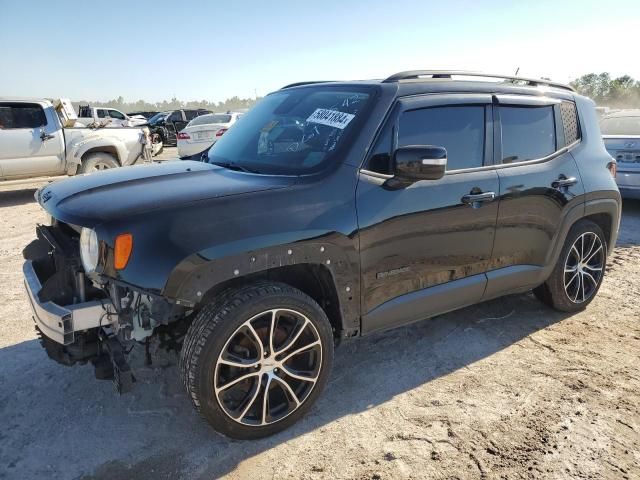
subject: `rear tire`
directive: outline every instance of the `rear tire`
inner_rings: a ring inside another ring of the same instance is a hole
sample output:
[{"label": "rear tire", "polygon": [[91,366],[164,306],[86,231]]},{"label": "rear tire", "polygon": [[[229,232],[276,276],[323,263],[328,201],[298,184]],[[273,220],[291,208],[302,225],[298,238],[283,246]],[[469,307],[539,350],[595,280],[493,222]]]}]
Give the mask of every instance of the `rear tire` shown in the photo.
[{"label": "rear tire", "polygon": [[92,173],[98,171],[119,167],[117,160],[110,154],[102,152],[90,154],[81,161],[80,173]]},{"label": "rear tire", "polygon": [[301,291],[282,283],[262,283],[226,291],[199,312],[186,335],[180,359],[180,369],[183,381],[196,409],[218,432],[235,439],[256,439],[274,434],[287,428],[304,416],[321,393],[328,379],[333,361],[333,336],[331,326],[324,312],[316,302]]},{"label": "rear tire", "polygon": [[534,295],[542,302],[560,311],[567,312],[575,312],[583,309],[593,300],[601,285],[606,269],[607,244],[605,236],[601,228],[595,223],[589,220],[579,220],[570,230],[559,258],[550,276],[546,282],[533,290]]}]

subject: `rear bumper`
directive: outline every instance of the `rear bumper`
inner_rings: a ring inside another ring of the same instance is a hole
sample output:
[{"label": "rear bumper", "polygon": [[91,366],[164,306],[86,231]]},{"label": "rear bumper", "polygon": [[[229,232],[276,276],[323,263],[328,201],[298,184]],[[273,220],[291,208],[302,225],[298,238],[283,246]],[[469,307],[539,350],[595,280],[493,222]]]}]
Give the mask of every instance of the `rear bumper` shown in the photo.
[{"label": "rear bumper", "polygon": [[26,260],[23,266],[24,284],[33,312],[33,318],[40,331],[48,338],[61,345],[71,345],[75,339],[75,333],[88,330],[113,323],[117,320],[117,314],[113,305],[109,300],[96,300],[66,306],[62,306],[50,301],[41,302],[38,296],[42,286],[31,260]]}]

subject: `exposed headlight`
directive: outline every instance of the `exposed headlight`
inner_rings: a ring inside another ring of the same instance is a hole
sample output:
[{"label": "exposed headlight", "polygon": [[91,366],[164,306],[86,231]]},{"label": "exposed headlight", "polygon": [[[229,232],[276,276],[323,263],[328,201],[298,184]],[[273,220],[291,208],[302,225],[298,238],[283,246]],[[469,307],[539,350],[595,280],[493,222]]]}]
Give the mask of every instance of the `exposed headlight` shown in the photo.
[{"label": "exposed headlight", "polygon": [[89,273],[95,271],[99,261],[99,245],[96,233],[93,229],[86,228],[82,228],[80,238],[80,256],[85,272]]}]

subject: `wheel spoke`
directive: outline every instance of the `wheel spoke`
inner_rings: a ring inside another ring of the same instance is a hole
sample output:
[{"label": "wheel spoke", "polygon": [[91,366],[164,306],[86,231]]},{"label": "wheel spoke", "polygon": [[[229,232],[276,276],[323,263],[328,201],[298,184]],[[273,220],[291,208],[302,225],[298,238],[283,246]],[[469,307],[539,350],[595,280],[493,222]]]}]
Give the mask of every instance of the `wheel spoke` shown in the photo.
[{"label": "wheel spoke", "polygon": [[575,273],[569,282],[566,283],[565,288],[568,288],[579,275],[580,272],[576,269]]},{"label": "wheel spoke", "polygon": [[237,361],[220,358],[218,363],[220,364],[229,366],[237,368],[252,368],[256,367],[259,363],[259,361],[255,361],[248,363],[239,360]]},{"label": "wheel spoke", "polygon": [[275,376],[272,378],[277,381],[280,385],[284,387],[294,400],[296,407],[297,408],[300,404],[301,403],[297,396],[289,384],[284,380],[279,377]]},{"label": "wheel spoke", "polygon": [[259,353],[258,357],[260,361],[264,356],[264,348],[262,342],[262,341],[257,333],[253,327],[250,321],[249,320],[246,324],[247,327],[254,337],[258,345],[259,349]]},{"label": "wheel spoke", "polygon": [[272,310],[271,315],[271,320],[269,336],[269,348],[271,355],[275,355],[274,339],[274,335],[276,320],[277,310]]},{"label": "wheel spoke", "polygon": [[261,424],[264,425],[267,423],[267,418],[269,406],[268,402],[269,392],[272,380],[272,377],[269,375],[266,382],[263,399],[262,421]]},{"label": "wheel spoke", "polygon": [[252,372],[244,375],[242,375],[231,381],[215,389],[216,393],[217,394],[222,391],[227,390],[231,387],[243,381],[256,376],[259,374],[256,372]]},{"label": "wheel spoke", "polygon": [[241,413],[236,419],[240,421],[244,418],[250,409],[254,404],[260,392],[262,385],[262,378],[259,378],[258,383],[255,389],[255,391],[251,398]]},{"label": "wheel spoke", "polygon": [[581,280],[581,278],[579,274],[578,273],[577,279],[578,277],[578,281],[576,290],[575,295],[573,299],[574,302],[577,302],[578,297],[580,292]]},{"label": "wheel spoke", "polygon": [[286,343],[286,345],[273,354],[279,355],[283,353],[294,345],[302,333],[306,328],[309,323],[309,320],[305,318],[305,320],[301,328],[297,331],[292,340]]},{"label": "wheel spoke", "polygon": [[589,265],[584,265],[583,269],[588,269],[594,271],[602,271],[602,267],[593,267]]},{"label": "wheel spoke", "polygon": [[320,345],[320,340],[317,340],[297,349],[293,352],[289,354],[281,361],[282,365],[294,356],[318,345]]},{"label": "wheel spoke", "polygon": [[595,287],[597,287],[597,282],[595,278],[592,275],[585,271],[583,271],[583,280],[585,276],[590,279],[590,280],[594,286]]},{"label": "wheel spoke", "polygon": [[296,372],[291,369],[287,367],[283,366],[282,369],[286,374],[287,375],[295,379],[303,381],[315,383],[317,380],[319,373],[314,376],[311,376],[301,375],[300,372]]},{"label": "wheel spoke", "polygon": [[593,241],[592,241],[588,251],[584,257],[588,257],[591,253],[593,250],[598,239],[598,238],[594,233],[593,236]]},{"label": "wheel spoke", "polygon": [[567,268],[566,266],[563,273],[569,273],[576,272],[578,269],[578,265],[575,265],[575,266]]},{"label": "wheel spoke", "polygon": [[583,263],[588,263],[596,254],[602,250],[602,245],[601,245],[592,253],[591,254]]}]

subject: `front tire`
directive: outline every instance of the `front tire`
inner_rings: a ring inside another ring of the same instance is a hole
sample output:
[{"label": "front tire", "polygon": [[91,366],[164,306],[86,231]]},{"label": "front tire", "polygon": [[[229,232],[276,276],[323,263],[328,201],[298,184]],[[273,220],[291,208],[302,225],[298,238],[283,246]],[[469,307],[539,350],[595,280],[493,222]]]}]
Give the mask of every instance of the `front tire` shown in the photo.
[{"label": "front tire", "polygon": [[331,326],[324,312],[316,302],[301,291],[281,283],[251,285],[224,293],[215,301],[205,306],[197,315],[186,336],[181,354],[180,367],[183,381],[196,409],[219,432],[234,439],[255,439],[274,434],[287,428],[305,415],[322,391],[327,381],[333,362],[333,336]]},{"label": "front tire", "polygon": [[80,173],[92,173],[98,171],[120,167],[117,161],[111,154],[101,152],[99,153],[92,153],[82,160],[80,171]]},{"label": "front tire", "polygon": [[574,312],[584,309],[593,300],[601,285],[605,272],[606,267],[607,245],[605,236],[601,228],[595,223],[589,220],[580,220],[570,230],[559,258],[551,275],[545,283],[533,290],[536,297],[544,303],[560,311],[567,312]]}]

